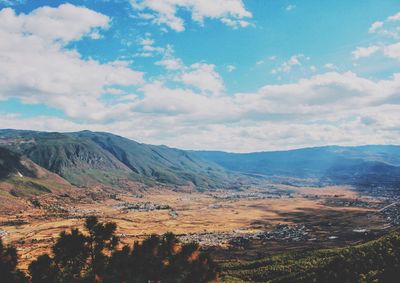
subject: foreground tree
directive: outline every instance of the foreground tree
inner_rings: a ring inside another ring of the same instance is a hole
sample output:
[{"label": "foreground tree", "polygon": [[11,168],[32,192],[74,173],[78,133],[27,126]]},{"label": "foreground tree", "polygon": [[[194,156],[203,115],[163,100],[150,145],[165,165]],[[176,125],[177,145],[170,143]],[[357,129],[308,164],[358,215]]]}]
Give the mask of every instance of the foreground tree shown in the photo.
[{"label": "foreground tree", "polygon": [[176,282],[187,282],[200,283],[209,281],[215,278],[217,273],[217,267],[208,255],[201,252],[197,244],[181,244],[175,236],[171,233],[164,234],[163,236],[153,235],[146,239],[142,243],[136,242],[133,247],[125,246],[120,250],[117,249],[119,241],[115,234],[116,228],[115,223],[100,223],[96,217],[88,217],[85,222],[86,234],[81,233],[78,229],[72,229],[70,233],[62,232],[54,246],[52,257],[46,254],[37,258],[29,267],[32,283],[90,283],[94,282],[109,283]]},{"label": "foreground tree", "polygon": [[23,283],[27,282],[27,281],[24,275],[21,271],[17,269],[18,259],[17,252],[15,248],[10,246],[4,246],[1,237],[0,240],[0,282],[15,283]]},{"label": "foreground tree", "polygon": [[53,259],[49,257],[50,256],[46,254],[38,257],[36,261],[32,262],[29,267],[29,273],[31,274],[32,278],[31,282],[34,283],[50,283],[59,282],[58,278],[60,273],[60,269],[58,267],[55,263]]},{"label": "foreground tree", "polygon": [[89,269],[86,275],[88,279],[93,281],[97,277],[103,277],[105,269],[109,259],[104,252],[111,252],[115,251],[119,243],[119,239],[115,234],[116,228],[117,228],[115,223],[100,223],[96,217],[92,216],[86,219],[85,227],[88,231],[88,235],[86,238],[86,243],[88,250],[89,254],[89,258],[90,264]]},{"label": "foreground tree", "polygon": [[144,282],[165,282],[170,283],[189,282],[198,283],[211,281],[216,278],[217,271],[217,267],[210,257],[200,251],[198,245],[193,243],[185,244],[180,244],[177,238],[172,233],[168,233],[161,236],[153,235],[143,241],[142,243],[136,242],[131,250],[127,245],[123,249],[112,254],[108,267],[105,273],[104,283],[125,282],[139,283]]}]

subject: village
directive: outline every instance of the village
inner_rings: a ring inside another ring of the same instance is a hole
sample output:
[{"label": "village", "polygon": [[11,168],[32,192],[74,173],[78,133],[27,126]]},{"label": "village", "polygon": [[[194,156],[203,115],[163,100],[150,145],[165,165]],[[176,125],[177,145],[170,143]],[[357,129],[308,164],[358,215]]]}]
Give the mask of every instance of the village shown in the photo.
[{"label": "village", "polygon": [[178,238],[183,242],[197,242],[204,247],[211,247],[231,245],[231,246],[240,245],[251,240],[262,240],[263,242],[271,240],[278,241],[306,241],[314,238],[313,237],[308,228],[304,225],[299,225],[277,224],[273,230],[269,231],[263,231],[251,232],[244,230],[235,230],[231,232],[209,232],[193,233],[178,235]]},{"label": "village", "polygon": [[168,210],[172,208],[168,205],[164,204],[160,204],[149,202],[134,202],[136,203],[122,202],[124,203],[119,203],[114,206],[118,208],[125,212],[133,211],[142,212],[146,212],[158,210]]}]

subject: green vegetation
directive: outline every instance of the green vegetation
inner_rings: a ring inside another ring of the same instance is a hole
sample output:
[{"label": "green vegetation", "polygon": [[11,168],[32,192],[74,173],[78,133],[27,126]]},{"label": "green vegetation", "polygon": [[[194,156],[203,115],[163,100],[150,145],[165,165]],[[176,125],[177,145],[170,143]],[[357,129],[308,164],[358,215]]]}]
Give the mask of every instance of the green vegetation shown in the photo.
[{"label": "green vegetation", "polygon": [[[174,234],[168,233],[161,236],[153,235],[141,242],[135,242],[134,247],[124,246],[119,250],[119,240],[115,233],[117,226],[113,223],[100,223],[96,217],[87,217],[85,224],[85,234],[74,228],[69,232],[62,232],[52,248],[52,255],[44,254],[40,256],[29,265],[29,276],[32,283],[95,283],[137,283],[152,282],[183,283],[187,282],[198,283],[213,281],[217,274],[217,267],[208,255],[200,251],[196,243],[182,244],[178,241]],[[21,283],[28,281],[22,272],[16,269],[18,263],[16,251],[13,247],[4,247],[0,238],[0,281],[5,279],[7,283]]]},{"label": "green vegetation", "polygon": [[113,134],[86,131],[71,133],[53,133],[11,130],[0,130],[0,137],[3,141],[3,145],[13,151],[26,156],[37,164],[63,177],[71,183],[80,186],[89,186],[95,184],[117,185],[125,180],[132,180],[150,184],[187,185],[192,184],[201,189],[209,189],[221,187],[227,185],[229,180],[226,171],[217,165],[196,156],[189,152],[162,146],[157,146],[142,144]]},{"label": "green vegetation", "polygon": [[313,251],[302,253],[292,253],[273,256],[260,260],[242,263],[228,263],[222,266],[224,282],[266,282],[283,283],[302,282],[306,283],[311,282],[345,282],[384,282],[393,283],[397,282],[400,277],[400,233],[394,233],[373,241],[350,247],[326,250]]}]

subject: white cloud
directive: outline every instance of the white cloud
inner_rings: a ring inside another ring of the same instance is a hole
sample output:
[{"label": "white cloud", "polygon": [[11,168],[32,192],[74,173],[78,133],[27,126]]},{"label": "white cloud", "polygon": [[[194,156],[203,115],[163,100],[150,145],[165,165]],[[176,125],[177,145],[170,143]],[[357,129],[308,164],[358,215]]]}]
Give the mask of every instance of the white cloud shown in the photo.
[{"label": "white cloud", "polygon": [[242,1],[240,0],[130,0],[131,4],[134,9],[138,10],[154,23],[161,25],[165,25],[174,30],[180,32],[185,30],[185,20],[177,15],[179,10],[185,10],[190,12],[193,21],[203,25],[205,18],[218,19],[227,25],[235,28],[248,26],[250,24],[244,19],[252,17],[251,13],[247,11]]},{"label": "white cloud", "polygon": [[180,70],[183,68],[183,64],[180,58],[174,58],[170,57],[172,58],[165,58],[161,60],[156,62],[156,65],[159,65],[164,67],[168,70]]},{"label": "white cloud", "polygon": [[106,88],[105,91],[106,93],[114,95],[121,95],[126,93],[125,91],[117,88],[115,88],[109,87],[111,88]]},{"label": "white cloud", "polygon": [[301,60],[305,58],[308,59],[302,54],[298,54],[292,56],[286,61],[281,64],[282,65],[277,68],[272,70],[271,72],[272,74],[276,74],[281,72],[286,73],[290,72],[294,66],[301,66],[302,64]]},{"label": "white cloud", "polygon": [[155,45],[155,40],[151,38],[151,34],[146,34],[146,36],[138,39],[138,43],[140,46],[140,50],[135,55],[135,57],[152,57],[158,54],[162,54],[166,52],[166,49],[162,47],[156,46]]},{"label": "white cloud", "polygon": [[154,44],[156,42],[153,39],[149,38],[143,38],[139,40],[139,43],[143,46],[150,46]]},{"label": "white cloud", "polygon": [[295,9],[296,7],[296,5],[291,4],[287,6],[286,6],[285,10],[286,8],[286,11],[291,11]]},{"label": "white cloud", "polygon": [[236,70],[236,66],[230,64],[226,66],[228,72],[234,72],[232,71]]},{"label": "white cloud", "polygon": [[399,39],[400,35],[400,27],[399,27],[397,22],[400,21],[400,12],[396,14],[391,16],[390,16],[383,21],[377,21],[372,24],[369,30],[369,33],[374,33],[390,38]]},{"label": "white cloud", "polygon": [[375,45],[371,45],[373,46],[365,47],[357,47],[357,49],[352,52],[353,57],[356,59],[358,59],[371,56],[372,55],[380,50],[380,47]]},{"label": "white cloud", "polygon": [[163,58],[155,63],[157,65],[162,66],[167,70],[172,71],[176,71],[188,69],[180,58],[175,57],[174,53],[176,53],[171,45],[167,45],[165,49]]},{"label": "white cloud", "polygon": [[91,59],[82,59],[77,51],[66,49],[65,45],[72,41],[78,40],[85,36],[89,36],[94,30],[107,28],[109,23],[108,17],[88,9],[67,4],[62,4],[58,8],[42,7],[37,9],[28,14],[22,14],[16,15],[12,9],[6,8],[0,11],[0,52],[1,56],[0,65],[0,99],[19,98],[22,102],[31,104],[42,103],[62,110],[69,116],[74,118],[97,119],[104,119],[129,107],[122,105],[106,106],[99,100],[109,86],[120,86],[136,85],[142,83],[142,73],[131,70],[127,65],[129,63],[119,61],[103,64]]},{"label": "white cloud", "polygon": [[383,48],[383,52],[385,56],[389,58],[398,59],[400,60],[400,42],[397,43],[388,45],[387,45]]},{"label": "white cloud", "polygon": [[381,21],[377,21],[373,23],[369,29],[369,33],[374,33],[379,29],[383,27],[384,23]]},{"label": "white cloud", "polygon": [[215,70],[215,65],[211,64],[201,63],[196,63],[191,65],[189,69],[181,74],[179,76],[178,80],[184,83],[195,87],[202,91],[211,93],[215,95],[222,93],[224,89],[224,85],[223,81],[221,77]]},{"label": "white cloud", "polygon": [[171,88],[158,81],[146,84],[140,90],[142,96],[128,95],[129,108],[123,112],[124,116],[109,123],[101,123],[94,121],[79,123],[57,118],[43,117],[28,120],[11,115],[0,115],[0,121],[10,127],[52,130],[75,130],[88,129],[114,132],[143,142],[169,145],[182,148],[217,149],[236,151],[248,151],[291,148],[330,144],[397,143],[400,129],[400,102],[398,95],[400,88],[400,74],[395,74],[391,80],[374,81],[360,77],[350,72],[342,73],[330,72],[303,79],[291,84],[266,85],[255,93],[239,93],[232,95],[210,96],[198,91],[182,88]]},{"label": "white cloud", "polygon": [[26,35],[34,35],[49,41],[59,40],[65,43],[80,39],[83,35],[89,35],[94,31],[99,28],[103,29],[107,28],[110,20],[109,17],[83,7],[79,7],[69,4],[63,4],[56,8],[48,7],[42,7],[35,10],[28,14],[22,14],[17,16],[12,8],[6,8],[2,10],[0,15],[1,19],[1,29],[10,32],[22,33]]},{"label": "white cloud", "polygon": [[389,17],[388,16],[388,21],[393,21],[391,22],[400,21],[400,12],[398,12],[398,13]]},{"label": "white cloud", "polygon": [[331,70],[337,70],[338,68],[335,64],[331,63],[326,63],[324,66],[324,68]]},{"label": "white cloud", "polygon": [[[356,59],[368,57],[378,52],[384,56],[393,59],[400,59],[400,26],[398,22],[400,22],[400,12],[399,12],[382,21],[374,22],[371,26],[369,30],[370,33],[374,33],[382,37],[380,43],[366,47],[357,47],[357,49],[352,52],[353,57]],[[382,41],[383,38],[386,41]]]},{"label": "white cloud", "polygon": [[[204,94],[221,95],[225,88],[223,80],[219,73],[215,70],[216,66],[213,64],[208,64],[204,62],[198,62],[188,66],[179,58],[175,57],[173,46],[168,46],[162,60],[156,62],[155,65],[163,66],[166,70],[171,71],[163,79],[171,79],[176,82],[195,88]],[[227,69],[229,72],[233,71],[236,67],[228,64]]]}]

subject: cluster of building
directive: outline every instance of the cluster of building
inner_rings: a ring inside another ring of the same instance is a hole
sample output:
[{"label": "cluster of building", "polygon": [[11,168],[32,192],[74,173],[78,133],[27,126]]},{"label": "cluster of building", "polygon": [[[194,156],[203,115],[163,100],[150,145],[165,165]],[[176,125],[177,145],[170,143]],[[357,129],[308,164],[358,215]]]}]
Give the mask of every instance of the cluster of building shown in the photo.
[{"label": "cluster of building", "polygon": [[235,231],[231,232],[207,232],[193,233],[178,235],[179,240],[184,243],[197,242],[200,246],[205,247],[209,247],[222,246],[234,241],[240,238],[245,239],[250,239],[254,238],[255,234],[247,233],[243,233],[239,231]]},{"label": "cluster of building", "polygon": [[271,231],[251,233],[240,230],[236,230],[231,232],[207,232],[184,234],[178,236],[181,241],[186,243],[189,242],[198,242],[201,246],[206,247],[220,246],[228,244],[231,245],[243,245],[252,240],[259,240],[266,241],[270,240],[289,241],[306,241],[312,239],[310,232],[305,225],[297,225],[279,224]]},{"label": "cluster of building", "polygon": [[393,226],[400,225],[400,204],[399,202],[395,202],[385,207],[378,211],[379,214],[387,221],[390,226],[388,227]]},{"label": "cluster of building", "polygon": [[299,241],[303,241],[308,240],[310,239],[310,235],[309,231],[306,226],[302,224],[298,225],[278,224],[275,228],[274,230],[262,233],[263,234],[259,235],[260,239],[265,240],[278,240]]},{"label": "cluster of building", "polygon": [[332,198],[325,201],[326,206],[327,205],[333,206],[348,207],[355,207],[366,208],[377,209],[382,208],[385,204],[381,202],[372,202],[356,199],[348,199]]},{"label": "cluster of building", "polygon": [[5,236],[9,233],[7,231],[3,230],[0,229],[0,238]]},{"label": "cluster of building", "polygon": [[122,203],[119,203],[115,205],[117,207],[124,211],[132,211],[145,212],[159,210],[168,210],[172,208],[168,205],[164,204],[160,204],[149,202],[141,202],[131,203],[126,202]]},{"label": "cluster of building", "polygon": [[66,210],[68,214],[78,216],[86,216],[97,215],[100,213],[96,210],[88,209],[83,209],[74,207],[70,207],[65,209]]},{"label": "cluster of building", "polygon": [[225,192],[215,193],[211,195],[216,199],[221,200],[229,200],[250,199],[254,200],[259,199],[271,199],[288,197],[292,197],[290,192],[271,192],[267,191],[263,192],[262,191],[258,192],[248,192],[228,191],[223,191]]}]

